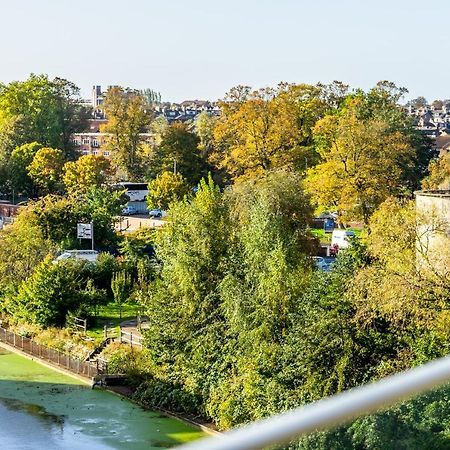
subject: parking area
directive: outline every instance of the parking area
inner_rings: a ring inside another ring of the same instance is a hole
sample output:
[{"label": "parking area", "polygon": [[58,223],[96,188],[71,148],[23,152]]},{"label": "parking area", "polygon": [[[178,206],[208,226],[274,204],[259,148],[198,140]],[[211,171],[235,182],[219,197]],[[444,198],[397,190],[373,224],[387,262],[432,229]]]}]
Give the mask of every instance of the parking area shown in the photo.
[{"label": "parking area", "polygon": [[134,215],[132,216],[121,216],[120,219],[116,225],[116,230],[126,233],[135,231],[141,228],[153,228],[158,227],[164,225],[164,220],[156,218],[151,218],[147,215]]}]

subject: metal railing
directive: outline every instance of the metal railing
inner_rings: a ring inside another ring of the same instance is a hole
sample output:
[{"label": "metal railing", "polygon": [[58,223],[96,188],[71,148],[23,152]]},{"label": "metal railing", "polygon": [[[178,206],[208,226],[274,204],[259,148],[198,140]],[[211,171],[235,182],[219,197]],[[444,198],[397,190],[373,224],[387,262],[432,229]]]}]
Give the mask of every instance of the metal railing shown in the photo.
[{"label": "metal railing", "polygon": [[63,368],[73,373],[87,378],[91,378],[98,375],[107,373],[107,365],[102,361],[90,362],[92,361],[83,361],[58,350],[47,347],[36,342],[31,339],[16,334],[0,326],[0,341],[13,347],[19,349],[25,353],[52,364],[55,366]]},{"label": "metal railing", "polygon": [[286,443],[311,433],[344,424],[360,416],[376,412],[415,395],[420,394],[442,385],[450,380],[450,357],[445,357],[398,374],[390,376],[373,383],[347,391],[263,420],[255,422],[237,429],[227,432],[216,438],[209,438],[178,447],[178,450],[259,450],[273,445]]}]

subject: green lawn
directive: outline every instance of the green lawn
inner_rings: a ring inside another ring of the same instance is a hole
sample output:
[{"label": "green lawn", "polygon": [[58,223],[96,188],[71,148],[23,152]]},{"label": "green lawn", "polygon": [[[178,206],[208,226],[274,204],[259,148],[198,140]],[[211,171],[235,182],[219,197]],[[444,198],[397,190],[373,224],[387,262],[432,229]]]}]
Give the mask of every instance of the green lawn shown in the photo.
[{"label": "green lawn", "polygon": [[119,317],[119,306],[114,302],[110,302],[109,304],[99,307],[97,311],[98,315],[97,316],[95,325],[87,330],[87,336],[96,339],[102,339],[104,335],[104,328],[105,324],[109,328],[114,328],[117,334],[119,324],[124,321],[134,319],[136,318],[139,310],[139,305],[135,303],[126,303],[122,304],[122,318]]}]

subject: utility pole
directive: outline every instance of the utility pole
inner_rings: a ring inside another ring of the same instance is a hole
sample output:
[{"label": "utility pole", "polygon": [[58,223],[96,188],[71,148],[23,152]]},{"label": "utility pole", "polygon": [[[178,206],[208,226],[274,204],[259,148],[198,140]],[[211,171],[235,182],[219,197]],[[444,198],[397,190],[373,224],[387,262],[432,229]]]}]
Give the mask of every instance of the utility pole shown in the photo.
[{"label": "utility pole", "polygon": [[177,172],[177,164],[175,159],[174,161],[173,172],[175,176]]},{"label": "utility pole", "polygon": [[94,250],[94,224],[92,220],[91,223],[91,238],[92,246],[92,250]]}]

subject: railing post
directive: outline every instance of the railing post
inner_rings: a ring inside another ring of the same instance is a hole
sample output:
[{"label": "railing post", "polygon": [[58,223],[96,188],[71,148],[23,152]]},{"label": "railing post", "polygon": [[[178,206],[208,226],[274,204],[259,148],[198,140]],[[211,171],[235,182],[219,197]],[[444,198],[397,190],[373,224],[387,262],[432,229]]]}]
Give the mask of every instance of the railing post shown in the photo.
[{"label": "railing post", "polygon": [[130,346],[133,347],[133,335],[131,330],[130,333]]}]

